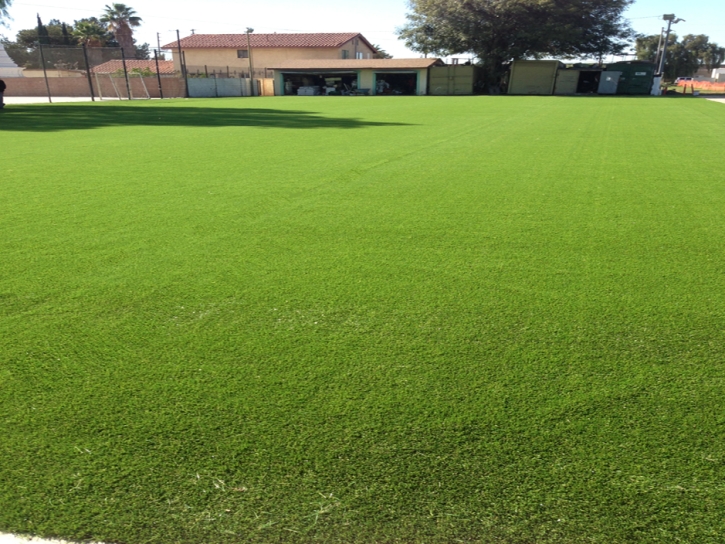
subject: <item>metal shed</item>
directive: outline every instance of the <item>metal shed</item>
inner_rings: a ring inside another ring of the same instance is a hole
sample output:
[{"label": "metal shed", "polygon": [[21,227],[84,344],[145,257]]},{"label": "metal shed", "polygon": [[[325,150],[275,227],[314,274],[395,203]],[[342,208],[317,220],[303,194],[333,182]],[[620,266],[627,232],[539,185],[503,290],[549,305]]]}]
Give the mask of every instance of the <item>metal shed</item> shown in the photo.
[{"label": "metal shed", "polygon": [[475,66],[471,65],[447,65],[445,66],[434,66],[430,68],[429,81],[429,94],[434,95],[472,95],[477,75],[477,70]]},{"label": "metal shed", "polygon": [[557,73],[554,91],[554,95],[565,95],[576,94],[580,76],[580,70],[571,68],[569,69],[559,69]]},{"label": "metal shed", "polygon": [[649,95],[651,90],[655,71],[655,64],[647,61],[624,61],[607,65],[607,71],[617,71],[621,73],[616,93],[622,95]]},{"label": "metal shed", "polygon": [[529,95],[553,95],[555,83],[558,68],[561,66],[561,62],[554,60],[532,61],[524,60],[518,60],[513,62],[511,67],[508,88],[508,94]]}]

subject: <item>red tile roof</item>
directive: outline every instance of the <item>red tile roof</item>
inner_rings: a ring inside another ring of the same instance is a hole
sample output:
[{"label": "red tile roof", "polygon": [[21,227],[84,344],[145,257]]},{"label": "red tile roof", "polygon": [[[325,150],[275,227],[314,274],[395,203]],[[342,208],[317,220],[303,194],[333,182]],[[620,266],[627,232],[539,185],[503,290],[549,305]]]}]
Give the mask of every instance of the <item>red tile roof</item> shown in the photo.
[{"label": "red tile roof", "polygon": [[[356,37],[360,38],[369,48],[376,49],[360,33],[312,33],[290,34],[263,34],[251,33],[250,40],[252,48],[336,48]],[[247,34],[194,34],[180,40],[182,49],[214,48],[219,49],[247,49]],[[177,42],[171,42],[163,46],[163,49],[177,50]]]},{"label": "red tile roof", "polygon": [[411,59],[299,59],[282,61],[269,67],[269,69],[280,71],[293,71],[297,70],[306,71],[333,70],[355,70],[366,69],[383,70],[387,69],[398,70],[424,69],[436,65],[443,65],[442,60],[435,58],[415,58]]},{"label": "red tile roof", "polygon": [[[112,60],[101,64],[91,69],[91,73],[101,73],[99,74],[113,73],[123,70],[123,60]],[[143,70],[147,69],[156,74],[156,64],[155,60],[143,60],[129,59],[125,61],[127,70],[130,72],[135,69]],[[162,75],[175,73],[174,68],[173,61],[162,61],[158,61],[159,71]]]}]

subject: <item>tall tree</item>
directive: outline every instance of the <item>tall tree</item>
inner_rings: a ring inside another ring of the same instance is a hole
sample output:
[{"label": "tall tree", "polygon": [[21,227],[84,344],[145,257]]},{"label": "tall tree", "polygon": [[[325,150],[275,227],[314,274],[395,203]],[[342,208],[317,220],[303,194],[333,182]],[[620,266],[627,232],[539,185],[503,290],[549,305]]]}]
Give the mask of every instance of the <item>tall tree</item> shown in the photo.
[{"label": "tall tree", "polygon": [[133,28],[137,27],[141,25],[142,19],[136,15],[136,11],[124,4],[116,3],[105,6],[105,11],[100,21],[107,25],[108,30],[112,32],[128,58],[135,58],[135,52],[133,34]]},{"label": "tall tree", "polygon": [[[78,43],[73,34],[73,25],[52,18],[46,25],[40,21],[40,25],[33,28],[18,31],[15,41],[3,40],[3,44],[7,53],[18,66],[29,68],[40,68],[40,56],[38,50],[38,43],[49,45],[74,45]],[[59,50],[54,53],[46,52],[48,66],[52,66],[58,55],[63,56]],[[64,25],[66,29],[66,34],[62,33]]]},{"label": "tall tree", "polygon": [[473,53],[478,57],[488,84],[496,84],[503,71],[502,64],[510,60],[548,56],[571,58],[601,57],[623,52],[633,34],[629,25],[621,15],[633,0],[410,0],[408,24],[398,30],[399,37],[413,50],[426,54],[444,55]]},{"label": "tall tree", "polygon": [[48,28],[43,25],[39,14],[37,14],[37,33],[38,41],[41,45],[45,45],[50,44],[50,40]]},{"label": "tall tree", "polygon": [[61,23],[61,32],[63,41],[63,45],[71,45],[71,35],[65,23]]}]

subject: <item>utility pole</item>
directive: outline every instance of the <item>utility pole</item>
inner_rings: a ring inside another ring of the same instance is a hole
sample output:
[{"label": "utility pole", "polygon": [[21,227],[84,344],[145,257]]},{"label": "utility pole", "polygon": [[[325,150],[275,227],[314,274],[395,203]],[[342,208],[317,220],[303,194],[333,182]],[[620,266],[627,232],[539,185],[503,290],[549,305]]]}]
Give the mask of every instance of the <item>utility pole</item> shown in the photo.
[{"label": "utility pole", "polygon": [[159,53],[160,55],[161,53],[161,47],[160,34],[161,33],[157,32],[157,49]]},{"label": "utility pole", "polygon": [[685,22],[685,19],[676,18],[674,14],[665,14],[662,19],[668,21],[668,24],[665,38],[663,46],[662,55],[660,62],[659,73],[662,77],[664,74],[664,69],[666,58],[668,42],[672,24],[676,24],[680,22]]},{"label": "utility pole", "polygon": [[250,34],[254,32],[254,28],[247,27],[246,29],[248,48],[248,54],[250,74],[250,88],[251,96],[256,96],[254,81],[254,79],[252,53]]}]

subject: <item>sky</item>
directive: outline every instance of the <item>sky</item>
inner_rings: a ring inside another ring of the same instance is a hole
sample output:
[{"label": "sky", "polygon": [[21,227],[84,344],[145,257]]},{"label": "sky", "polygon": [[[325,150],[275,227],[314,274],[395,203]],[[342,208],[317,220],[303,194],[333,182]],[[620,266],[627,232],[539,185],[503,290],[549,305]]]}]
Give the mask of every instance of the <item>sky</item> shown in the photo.
[{"label": "sky", "polygon": [[[261,33],[314,32],[360,32],[372,43],[378,45],[397,58],[411,58],[422,56],[408,50],[395,34],[395,29],[406,23],[407,0],[369,0],[357,3],[341,2],[337,0],[263,0],[206,0],[202,3],[189,0],[121,0],[131,6],[143,20],[143,25],[134,32],[139,43],[147,42],[156,47],[158,32],[163,46],[175,39],[175,30],[179,29],[182,37],[192,33],[192,29],[197,33],[242,33],[248,26]],[[725,5],[722,0],[637,0],[627,11],[626,16],[636,31],[645,34],[658,34],[663,25],[662,14],[672,13],[686,21],[672,27],[679,34],[706,34],[714,41],[725,47]],[[53,18],[68,22],[90,16],[99,16],[108,0],[14,0],[9,10],[12,19],[0,30],[0,34],[13,40],[18,30],[35,27],[37,12],[45,23]]]}]

